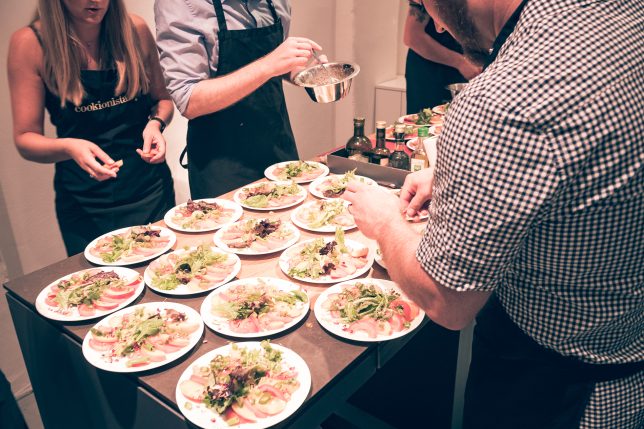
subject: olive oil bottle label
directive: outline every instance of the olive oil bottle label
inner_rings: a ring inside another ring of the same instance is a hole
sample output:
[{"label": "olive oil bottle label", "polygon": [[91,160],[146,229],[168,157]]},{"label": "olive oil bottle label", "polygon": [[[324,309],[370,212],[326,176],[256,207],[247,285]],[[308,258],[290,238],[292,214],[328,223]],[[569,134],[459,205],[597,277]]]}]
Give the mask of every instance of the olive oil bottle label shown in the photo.
[{"label": "olive oil bottle label", "polygon": [[384,166],[388,166],[389,164],[389,159],[386,157],[384,157],[379,160],[379,165]]},{"label": "olive oil bottle label", "polygon": [[411,159],[411,171],[414,172],[418,171],[422,169],[426,168],[426,161],[422,159]]}]

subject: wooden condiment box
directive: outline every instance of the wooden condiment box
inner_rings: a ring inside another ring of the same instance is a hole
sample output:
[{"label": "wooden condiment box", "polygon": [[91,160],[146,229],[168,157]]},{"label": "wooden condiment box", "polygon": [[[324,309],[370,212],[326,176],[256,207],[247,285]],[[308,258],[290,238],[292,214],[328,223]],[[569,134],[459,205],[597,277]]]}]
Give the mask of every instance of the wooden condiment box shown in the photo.
[{"label": "wooden condiment box", "polygon": [[375,164],[356,161],[348,158],[346,150],[343,148],[327,154],[327,165],[332,173],[343,174],[351,170],[356,169],[356,174],[369,177],[383,185],[392,184],[399,188],[403,185],[405,178],[410,172],[403,170]]}]

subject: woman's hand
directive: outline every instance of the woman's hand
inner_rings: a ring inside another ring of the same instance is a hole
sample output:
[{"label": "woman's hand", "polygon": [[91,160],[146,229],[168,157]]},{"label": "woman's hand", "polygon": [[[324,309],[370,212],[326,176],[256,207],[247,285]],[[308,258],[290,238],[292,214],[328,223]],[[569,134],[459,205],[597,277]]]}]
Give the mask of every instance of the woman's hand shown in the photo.
[{"label": "woman's hand", "polygon": [[153,164],[164,163],[166,150],[166,143],[160,129],[161,125],[158,121],[153,121],[148,122],[143,132],[143,149],[136,149],[137,152],[144,161]]},{"label": "woman's hand", "polygon": [[[65,151],[82,169],[88,173],[90,177],[98,181],[102,181],[117,177],[117,173],[119,169],[114,160],[97,145],[87,140],[79,139],[64,139],[64,145]],[[104,166],[100,164],[97,159],[103,162]]]}]

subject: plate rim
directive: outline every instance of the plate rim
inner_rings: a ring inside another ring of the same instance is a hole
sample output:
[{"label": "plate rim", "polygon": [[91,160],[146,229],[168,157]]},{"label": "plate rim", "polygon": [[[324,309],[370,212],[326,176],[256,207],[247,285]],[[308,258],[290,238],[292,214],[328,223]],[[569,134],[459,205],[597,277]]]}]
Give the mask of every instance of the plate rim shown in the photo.
[{"label": "plate rim", "polygon": [[[341,329],[335,329],[340,326],[324,320],[320,314],[324,312],[322,305],[323,299],[330,294],[336,292],[346,285],[352,285],[365,279],[351,279],[332,286],[320,293],[316,300],[313,311],[317,321],[325,330],[339,337],[352,341],[373,343],[393,340],[402,337],[411,333],[419,327],[425,317],[424,311],[419,306],[419,314],[412,321],[408,330],[404,331],[400,331],[387,337],[365,338],[361,336],[356,338],[347,334]],[[383,288],[393,288],[402,295],[400,296],[411,301],[395,282],[388,280],[371,278],[367,281],[377,283]]]},{"label": "plate rim", "polygon": [[231,221],[211,228],[201,229],[189,229],[181,227],[171,220],[172,215],[176,209],[187,204],[187,202],[176,205],[165,213],[163,220],[167,227],[180,232],[193,233],[200,233],[214,231],[230,223],[232,223],[240,219],[243,215],[243,207],[234,201],[221,198],[203,198],[192,201],[203,201],[211,203],[215,202],[219,204],[226,205],[230,208],[234,208],[235,213]]},{"label": "plate rim", "polygon": [[130,307],[124,308],[103,318],[91,327],[94,328],[103,324],[107,324],[109,320],[125,310],[134,311],[140,307],[150,307],[157,306],[162,309],[170,308],[187,313],[192,313],[192,315],[199,324],[199,328],[190,335],[190,342],[186,347],[172,353],[178,353],[170,359],[158,362],[153,362],[149,365],[136,367],[115,368],[106,363],[94,358],[90,359],[87,353],[94,353],[89,344],[91,330],[88,331],[83,339],[82,346],[82,352],[86,362],[95,367],[109,372],[118,373],[131,373],[147,371],[161,367],[172,363],[187,354],[198,345],[204,332],[204,324],[199,313],[195,310],[187,305],[171,301],[155,301],[138,304]]},{"label": "plate rim", "polygon": [[[133,226],[125,227],[114,230],[101,235],[92,240],[85,248],[84,253],[85,258],[90,262],[96,265],[103,266],[128,266],[140,264],[156,258],[171,249],[176,243],[177,238],[175,233],[169,228],[158,225],[135,225]],[[93,256],[88,250],[95,245],[97,241],[106,236],[119,234],[135,227],[146,227],[148,226],[152,228],[160,230],[162,234],[169,236],[170,240],[168,244],[163,249],[156,253],[145,257],[142,259],[131,262],[126,262],[118,260],[114,262],[105,262],[100,259]]]},{"label": "plate rim", "polygon": [[[213,290],[224,285],[229,282],[238,275],[241,270],[241,260],[238,255],[225,251],[213,244],[207,244],[213,251],[231,256],[237,259],[236,260],[232,272],[221,282],[215,284],[215,285],[203,290],[191,292],[176,292],[176,289],[170,290],[162,290],[152,286],[151,263],[147,266],[143,274],[144,283],[153,291],[163,295],[184,296],[188,296],[199,295]],[[183,247],[168,253],[168,255],[179,252],[188,252],[196,249],[199,246],[191,246],[187,248]],[[150,282],[147,281],[149,277]]]},{"label": "plate rim", "polygon": [[[237,280],[227,283],[209,293],[204,299],[200,307],[200,314],[203,321],[206,326],[213,331],[224,336],[243,339],[253,339],[269,337],[286,331],[297,325],[307,316],[311,309],[311,300],[307,291],[299,285],[288,280],[275,277],[260,276],[250,277]],[[290,286],[305,293],[307,297],[307,301],[301,315],[296,318],[283,328],[255,333],[237,333],[232,331],[216,328],[214,323],[211,323],[214,317],[210,311],[211,302],[215,294],[219,293],[224,290],[245,282],[257,281],[260,279],[266,281],[270,284],[271,282]]]},{"label": "plate rim", "polygon": [[[130,268],[119,266],[111,266],[109,267],[92,267],[76,271],[61,277],[51,282],[41,290],[35,300],[34,305],[38,313],[44,317],[61,322],[76,322],[90,320],[105,317],[115,312],[125,308],[138,299],[145,289],[145,283],[142,275],[138,272]],[[105,311],[92,316],[80,316],[75,318],[59,317],[60,313],[55,312],[48,310],[49,306],[44,302],[45,291],[55,284],[72,276],[77,274],[96,269],[105,270],[126,270],[137,275],[139,282],[133,295],[125,300],[113,309]]]}]

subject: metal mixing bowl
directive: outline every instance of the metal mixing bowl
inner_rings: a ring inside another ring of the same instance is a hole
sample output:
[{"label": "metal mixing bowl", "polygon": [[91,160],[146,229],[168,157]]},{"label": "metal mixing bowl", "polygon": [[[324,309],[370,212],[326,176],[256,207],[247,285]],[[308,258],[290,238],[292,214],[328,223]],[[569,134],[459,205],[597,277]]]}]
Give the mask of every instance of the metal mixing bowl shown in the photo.
[{"label": "metal mixing bowl", "polygon": [[456,96],[456,95],[463,91],[467,85],[467,83],[454,83],[446,86],[446,87],[450,92],[453,100]]},{"label": "metal mixing bowl", "polygon": [[301,71],[294,77],[293,82],[297,85],[305,88],[306,91],[312,100],[319,103],[326,103],[338,101],[346,96],[349,92],[353,78],[359,73],[360,67],[356,64],[344,62],[330,62],[323,65],[319,64]]}]

